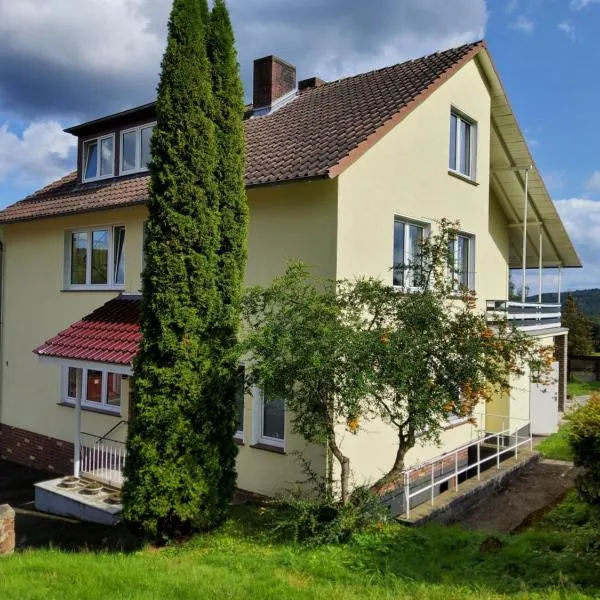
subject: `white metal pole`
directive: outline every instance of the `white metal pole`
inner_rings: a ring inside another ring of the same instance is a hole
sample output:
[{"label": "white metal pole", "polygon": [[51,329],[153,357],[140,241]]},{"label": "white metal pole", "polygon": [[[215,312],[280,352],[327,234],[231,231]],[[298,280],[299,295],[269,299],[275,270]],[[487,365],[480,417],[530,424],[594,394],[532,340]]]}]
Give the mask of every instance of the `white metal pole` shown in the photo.
[{"label": "white metal pole", "polygon": [[79,394],[76,399],[75,412],[75,427],[74,450],[74,476],[78,477],[80,473],[81,455],[81,398]]},{"label": "white metal pole", "polygon": [[455,469],[456,477],[455,484],[456,490],[457,492],[459,488],[458,473],[458,452],[455,452]]},{"label": "white metal pole", "polygon": [[543,258],[543,243],[542,226],[540,222],[539,231],[539,248],[538,283],[538,303],[541,304],[542,302],[542,280]]},{"label": "white metal pole", "polygon": [[561,305],[561,289],[562,269],[562,265],[560,264],[558,268],[558,304]]},{"label": "white metal pole", "polygon": [[528,196],[529,172],[531,167],[527,167],[525,170],[525,181],[524,204],[523,229],[522,262],[522,286],[521,295],[522,303],[525,303],[526,299],[526,273],[527,261],[526,257],[527,245],[527,229],[528,207]]},{"label": "white metal pole", "polygon": [[434,505],[434,494],[435,482],[434,467],[435,463],[432,462],[431,469],[431,504]]}]

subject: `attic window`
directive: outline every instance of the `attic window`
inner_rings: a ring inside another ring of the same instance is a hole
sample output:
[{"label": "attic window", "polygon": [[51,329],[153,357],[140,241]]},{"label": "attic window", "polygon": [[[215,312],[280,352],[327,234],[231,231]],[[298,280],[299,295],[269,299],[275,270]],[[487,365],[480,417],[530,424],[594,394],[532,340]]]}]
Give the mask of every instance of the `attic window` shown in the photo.
[{"label": "attic window", "polygon": [[449,160],[449,170],[472,180],[475,180],[476,154],[476,144],[477,124],[460,113],[452,109],[450,117],[450,137]]},{"label": "attic window", "polygon": [[83,181],[91,181],[114,176],[114,135],[111,135],[85,141],[83,145]]},{"label": "attic window", "polygon": [[121,166],[120,171],[123,175],[147,170],[151,159],[151,154],[150,141],[155,124],[149,124],[121,132]]}]

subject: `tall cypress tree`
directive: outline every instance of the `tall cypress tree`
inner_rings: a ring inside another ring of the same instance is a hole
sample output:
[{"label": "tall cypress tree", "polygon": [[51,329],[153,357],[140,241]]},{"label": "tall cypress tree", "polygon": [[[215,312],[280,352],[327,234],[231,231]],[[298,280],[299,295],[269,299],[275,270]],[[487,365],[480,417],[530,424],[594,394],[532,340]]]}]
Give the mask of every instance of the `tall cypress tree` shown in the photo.
[{"label": "tall cypress tree", "polygon": [[215,360],[216,369],[212,397],[215,401],[214,412],[220,415],[216,441],[220,449],[221,482],[220,493],[223,503],[229,503],[233,494],[236,480],[235,459],[238,450],[233,438],[235,431],[235,388],[238,361],[237,340],[240,317],[240,306],[247,249],[246,248],[248,212],[244,181],[245,165],[245,142],[243,121],[244,105],[243,86],[240,78],[233,30],[224,0],[216,0],[210,16],[210,24],[208,40],[208,55],[211,66],[214,101],[214,117],[218,155],[216,168],[217,198],[220,216],[220,244],[217,277],[221,312],[216,325],[215,336],[220,342],[217,348],[221,354]]},{"label": "tall cypress tree", "polygon": [[151,185],[148,206],[149,214],[146,248],[147,259],[143,279],[142,341],[135,365],[136,383],[136,407],[127,442],[126,483],[123,490],[124,517],[135,529],[149,537],[159,539],[213,526],[222,516],[220,448],[214,443],[216,416],[206,396],[213,379],[215,348],[214,330],[221,313],[219,266],[220,230],[218,191],[215,174],[218,166],[211,70],[207,54],[207,27],[209,16],[206,0],[174,0],[169,23],[168,43],[163,60],[157,100],[157,122],[152,139]]}]

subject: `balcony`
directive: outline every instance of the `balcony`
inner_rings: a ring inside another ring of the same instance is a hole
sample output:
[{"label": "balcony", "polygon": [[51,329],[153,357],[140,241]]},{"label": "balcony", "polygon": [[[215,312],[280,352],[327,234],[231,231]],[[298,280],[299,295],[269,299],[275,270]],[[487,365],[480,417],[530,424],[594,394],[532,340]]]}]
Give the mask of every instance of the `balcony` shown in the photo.
[{"label": "balcony", "polygon": [[486,310],[487,320],[490,325],[494,325],[501,321],[506,321],[524,331],[538,331],[546,329],[554,329],[561,326],[561,304],[555,304],[519,302],[500,300],[488,300]]}]

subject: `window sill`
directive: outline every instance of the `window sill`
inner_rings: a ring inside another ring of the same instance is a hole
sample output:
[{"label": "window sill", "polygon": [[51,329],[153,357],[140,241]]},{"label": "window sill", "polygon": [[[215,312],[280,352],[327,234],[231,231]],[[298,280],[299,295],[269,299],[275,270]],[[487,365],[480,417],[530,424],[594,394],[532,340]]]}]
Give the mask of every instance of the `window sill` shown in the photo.
[{"label": "window sill", "polygon": [[234,441],[237,445],[244,446],[244,443],[243,438],[236,436],[233,437]]},{"label": "window sill", "polygon": [[59,291],[64,292],[116,292],[125,292],[125,286],[113,287],[103,287],[99,286],[97,287],[84,287],[64,288]]},{"label": "window sill", "polygon": [[100,182],[109,179],[116,177],[115,176],[114,172],[110,174],[104,175],[96,177],[90,178],[85,178],[85,179],[82,177],[81,183],[84,184]]},{"label": "window sill", "polygon": [[475,180],[456,171],[449,169],[448,172],[449,175],[470,184],[475,186],[479,186],[480,184],[476,181]]},{"label": "window sill", "polygon": [[469,419],[470,418],[464,417],[450,422],[446,422],[443,426],[444,431],[450,430],[468,423]]},{"label": "window sill", "polygon": [[132,169],[125,171],[121,169],[119,169],[119,173],[117,177],[140,174],[141,173],[149,173],[149,169],[147,168],[141,168],[137,169]]},{"label": "window sill", "polygon": [[[81,408],[82,411],[106,415],[118,418],[122,417],[121,411],[114,411],[105,409],[90,407],[82,405]],[[67,402],[58,402],[57,405],[63,407],[75,409],[75,405]]]},{"label": "window sill", "polygon": [[250,446],[252,448],[262,450],[279,454],[286,454],[286,453],[283,447],[262,443],[258,443]]}]

